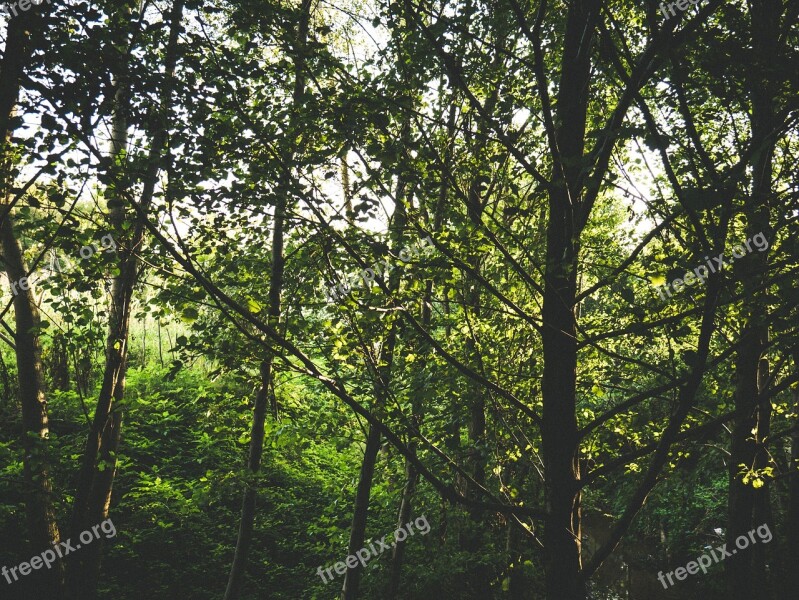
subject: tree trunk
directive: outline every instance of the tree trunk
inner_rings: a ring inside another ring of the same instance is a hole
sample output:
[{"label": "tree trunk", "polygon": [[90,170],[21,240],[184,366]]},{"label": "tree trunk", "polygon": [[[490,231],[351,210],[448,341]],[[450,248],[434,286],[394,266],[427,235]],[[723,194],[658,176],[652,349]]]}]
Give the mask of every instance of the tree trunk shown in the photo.
[{"label": "tree trunk", "polygon": [[[109,518],[112,489],[117,471],[117,465],[116,456],[121,438],[122,420],[122,411],[116,410],[111,413],[108,423],[103,432],[98,464],[105,465],[103,469],[96,473],[90,499],[90,508],[91,512],[87,521],[95,524],[100,523]],[[89,593],[95,594],[99,582],[104,544],[104,538],[99,538],[85,549],[82,556],[83,570],[83,576],[80,582],[80,600],[86,599]],[[114,400],[117,403],[121,401],[124,390],[124,384],[117,387],[120,392]]]},{"label": "tree trunk", "polygon": [[[296,118],[305,88],[305,62],[304,55],[310,19],[310,0],[303,0],[300,12],[296,35],[293,62],[295,73],[292,110],[288,131],[288,151],[280,178],[275,208],[272,241],[272,262],[270,276],[268,313],[271,326],[276,326],[280,320],[285,260],[284,253],[284,232],[286,225],[286,213],[289,199],[291,170],[296,144]],[[248,462],[247,467],[249,480],[245,482],[245,488],[242,502],[241,519],[236,547],[225,593],[224,600],[237,600],[240,596],[254,530],[259,471],[262,459],[265,422],[270,390],[273,386],[273,354],[267,353],[260,366],[261,388],[255,399]]]},{"label": "tree trunk", "polygon": [[[763,351],[768,342],[768,328],[765,324],[766,310],[762,302],[762,293],[756,292],[768,269],[768,252],[749,253],[739,261],[744,292],[742,344],[736,356],[736,374],[735,407],[738,413],[733,426],[730,455],[727,542],[728,548],[735,548],[735,540],[761,523],[754,523],[755,512],[762,516],[768,515],[768,481],[760,490],[743,483],[741,470],[762,469],[770,462],[762,443],[769,430],[770,400],[759,400],[768,376],[768,363]],[[753,165],[752,192],[747,213],[747,235],[768,234],[770,215],[768,205],[772,192],[772,170],[775,85],[769,79],[769,66],[773,60],[779,38],[780,4],[779,0],[750,0],[750,10],[755,70],[759,75],[752,75],[749,92],[752,104],[751,123],[753,145],[758,148]],[[769,598],[764,553],[756,549],[736,553],[725,562],[729,595],[732,600],[745,600],[754,596]]]},{"label": "tree trunk", "polygon": [[[364,546],[371,490],[376,462],[380,447],[381,434],[377,428],[370,424],[356,494],[348,550],[348,554],[353,555]],[[377,360],[374,376],[375,406],[377,411],[382,411],[388,395],[397,334],[396,323],[392,323]],[[405,184],[401,175],[397,184],[396,195],[398,199],[391,228],[394,255],[399,253],[406,221],[403,199],[405,192]],[[341,593],[341,600],[356,600],[363,568],[360,563],[346,571]],[[398,289],[400,280],[398,271],[394,270],[389,276],[387,287],[390,294]],[[404,132],[408,130],[407,122],[403,128]],[[402,139],[406,140],[407,136],[403,133]]]},{"label": "tree trunk", "polygon": [[[369,504],[376,460],[380,447],[380,432],[374,427],[370,425],[356,493],[350,537],[348,548],[348,555],[353,555],[364,546]],[[356,567],[347,569],[344,580],[341,595],[342,600],[353,600],[357,599],[362,568],[359,563]]]},{"label": "tree trunk", "polygon": [[[794,418],[794,429],[791,435],[788,487],[788,510],[786,526],[786,545],[788,557],[785,563],[787,575],[786,592],[782,598],[799,597],[799,571],[796,567],[799,563],[799,416]],[[794,414],[799,415],[799,390],[799,386],[794,385],[792,392]],[[794,371],[799,373],[799,349],[794,349],[793,355]]]},{"label": "tree trunk", "polygon": [[53,335],[49,355],[49,360],[46,361],[49,373],[52,380],[52,389],[60,391],[67,391],[70,385],[69,364],[69,353],[67,348],[65,335],[60,332]]},{"label": "tree trunk", "polygon": [[[33,551],[38,553],[60,542],[60,535],[53,503],[53,491],[50,475],[50,462],[48,454],[49,426],[46,400],[43,390],[43,373],[39,333],[40,319],[32,291],[26,283],[24,287],[18,284],[27,274],[20,248],[13,231],[11,215],[9,213],[0,226],[0,242],[2,246],[2,260],[13,290],[18,289],[13,300],[16,330],[14,336],[23,427],[22,438],[24,479],[28,493],[26,504],[30,540]],[[58,558],[52,569],[39,571],[32,575],[37,581],[29,580],[30,590],[42,597],[60,598],[62,591],[64,569],[62,561]],[[5,210],[8,204],[4,203],[0,210]]]},{"label": "tree trunk", "polygon": [[[726,540],[728,548],[735,548],[735,540],[752,529],[755,497],[755,490],[751,484],[744,484],[741,470],[752,469],[756,467],[756,457],[758,453],[756,432],[759,427],[758,394],[761,383],[758,376],[758,368],[764,340],[758,327],[746,326],[736,361],[736,375],[735,408],[741,412],[735,421],[732,433],[729,473],[728,523]],[[736,600],[744,600],[752,597],[754,588],[760,588],[764,581],[752,581],[752,551],[737,552],[725,561],[730,597]]]},{"label": "tree trunk", "polygon": [[[77,539],[80,533],[108,517],[112,487],[116,471],[116,459],[121,435],[122,415],[114,408],[124,397],[133,291],[138,280],[139,262],[137,255],[144,243],[144,225],[138,219],[130,237],[124,232],[128,218],[124,206],[125,183],[115,171],[109,194],[109,217],[118,243],[119,273],[113,280],[106,347],[106,356],[103,379],[93,419],[85,445],[74,503],[70,532],[72,539]],[[177,59],[177,46],[183,11],[183,0],[176,0],[172,7],[165,67],[167,81],[161,91],[158,127],[154,132],[140,202],[141,209],[146,213],[152,204],[162,154],[167,138],[167,115],[171,102],[172,80]],[[87,600],[95,597],[102,553],[102,540],[97,540],[90,550],[72,555],[68,572],[70,597],[75,600]],[[127,144],[127,129],[128,91],[125,80],[117,79],[111,148],[112,169],[116,169],[116,162],[124,154]]]},{"label": "tree trunk", "polygon": [[546,493],[549,515],[544,528],[545,596],[550,600],[583,600],[586,596],[585,586],[580,576],[581,554],[579,445],[576,412],[576,376],[577,358],[575,305],[580,234],[588,215],[578,215],[583,189],[580,181],[583,167],[592,46],[600,3],[596,0],[575,0],[568,7],[560,80],[558,88],[556,141],[560,156],[556,161],[554,182],[549,192],[549,213],[542,318],[542,339],[544,362],[542,385],[543,408],[542,421],[542,447],[546,481]]},{"label": "tree trunk", "polygon": [[[0,196],[4,200],[0,207],[0,243],[3,265],[11,283],[15,316],[15,351],[18,370],[19,396],[22,414],[23,475],[27,490],[26,511],[32,552],[40,552],[59,543],[60,537],[54,506],[48,451],[49,426],[46,400],[43,390],[43,372],[39,334],[40,318],[32,293],[27,283],[23,287],[20,280],[28,275],[20,247],[13,230],[6,153],[11,131],[10,124],[19,95],[20,83],[26,65],[33,51],[32,34],[38,34],[42,24],[41,13],[50,8],[34,7],[9,20],[0,70]],[[38,571],[25,582],[31,597],[60,599],[63,595],[64,563],[58,558],[51,569]]]},{"label": "tree trunk", "polygon": [[[463,397],[468,410],[467,430],[469,445],[466,461],[467,470],[474,483],[466,481],[465,496],[472,500],[478,500],[486,480],[487,449],[486,444],[486,392],[483,387],[468,384]],[[468,553],[466,582],[469,593],[481,598],[491,596],[490,584],[492,579],[484,561],[484,537],[486,532],[483,511],[472,507],[469,512],[471,520],[466,523],[460,538],[460,547]],[[479,230],[486,199],[480,195],[480,177],[475,177],[471,182],[468,194],[468,215],[475,230]],[[464,281],[464,311],[469,311],[476,325],[481,317],[481,285],[476,279]],[[465,343],[465,354],[470,365],[476,372],[482,372],[481,357],[474,331],[478,330],[475,326],[467,336]],[[483,269],[479,251],[471,250],[468,259],[469,266],[478,277]],[[478,143],[473,155],[479,160],[484,147],[484,143]],[[490,100],[487,104],[490,110],[496,102]],[[481,129],[478,138],[484,140],[484,133]]]},{"label": "tree trunk", "polygon": [[[405,460],[405,483],[398,513],[397,530],[409,522],[412,514],[412,504],[419,478],[419,474],[411,461]],[[392,555],[389,578],[388,599],[395,600],[398,596],[401,583],[401,574],[407,539],[397,540]],[[413,396],[411,400],[413,427],[420,429],[423,421],[423,406],[422,397],[427,387],[423,372],[419,371],[414,383]],[[449,190],[449,178],[443,177],[441,183],[438,199],[433,216],[433,232],[439,232],[442,225],[444,216],[444,209]],[[421,308],[421,326],[428,331],[432,321],[432,303],[433,281],[427,280]],[[452,105],[448,117],[448,132],[452,138],[455,126],[455,116],[454,105]],[[426,356],[429,351],[429,344],[425,338],[419,335],[420,356]],[[448,171],[451,164],[452,156],[451,146],[447,146],[444,161],[445,170]],[[411,451],[416,452],[415,432],[410,430],[408,447]]]},{"label": "tree trunk", "polygon": [[[405,478],[406,482],[403,490],[400,507],[398,515],[397,528],[398,529],[410,521],[412,513],[412,503],[418,481],[418,473],[412,464],[406,460],[405,469]],[[407,540],[397,541],[393,551],[390,569],[388,599],[394,600],[398,597],[401,581],[401,571]],[[415,451],[416,443],[409,443],[409,449]]]},{"label": "tree trunk", "polygon": [[556,200],[551,205],[550,221],[547,234],[547,271],[543,310],[543,333],[544,371],[542,383],[543,405],[542,447],[546,477],[547,507],[550,514],[545,524],[545,549],[546,595],[548,599],[581,600],[585,598],[585,590],[579,575],[581,567],[580,497],[579,485],[578,440],[575,397],[577,357],[576,348],[576,324],[573,310],[576,296],[576,235],[564,222],[570,220],[564,199]]},{"label": "tree trunk", "polygon": [[[760,398],[758,404],[758,429],[757,433],[758,447],[755,466],[760,471],[769,466],[772,462],[766,446],[770,438],[772,406],[770,398]],[[757,544],[752,547],[753,559],[753,574],[761,584],[757,586],[763,600],[767,600],[772,597],[773,582],[769,576],[768,561],[773,555],[773,545]],[[772,532],[774,523],[772,514],[770,493],[771,487],[770,480],[762,487],[755,490],[753,510],[753,528],[767,523]],[[769,362],[767,357],[763,356],[760,361],[758,378],[760,392],[763,392],[769,378]],[[767,327],[765,343],[769,343]]]},{"label": "tree trunk", "polygon": [[[226,600],[234,600],[239,598],[253,535],[257,493],[257,477],[260,470],[263,448],[266,412],[272,372],[272,359],[269,355],[261,364],[260,370],[261,378],[261,387],[256,397],[253,413],[249,454],[247,466],[248,476],[242,502],[240,527],[233,561],[224,598]],[[282,225],[280,226],[281,243],[282,247]],[[273,233],[273,243],[277,233]],[[274,283],[274,261],[273,264],[273,278]],[[273,261],[275,252],[273,245]],[[279,231],[276,224],[275,232]]]}]

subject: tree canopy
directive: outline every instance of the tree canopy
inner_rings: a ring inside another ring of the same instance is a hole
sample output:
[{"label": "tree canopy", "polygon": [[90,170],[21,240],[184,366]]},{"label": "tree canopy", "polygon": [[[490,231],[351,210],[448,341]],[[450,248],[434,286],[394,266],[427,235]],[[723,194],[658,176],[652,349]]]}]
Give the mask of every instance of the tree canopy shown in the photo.
[{"label": "tree canopy", "polygon": [[520,600],[790,598],[799,594],[799,240],[799,4],[794,0],[635,2],[612,0],[327,1],[323,0],[17,0],[0,13],[0,262],[5,276],[0,297],[0,599],[497,599]]}]

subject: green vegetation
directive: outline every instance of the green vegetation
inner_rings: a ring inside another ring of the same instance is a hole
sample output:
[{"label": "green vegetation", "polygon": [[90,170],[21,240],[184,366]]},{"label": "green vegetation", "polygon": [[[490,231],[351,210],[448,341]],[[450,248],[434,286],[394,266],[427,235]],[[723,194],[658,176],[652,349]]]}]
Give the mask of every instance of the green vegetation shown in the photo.
[{"label": "green vegetation", "polygon": [[[707,0],[664,17],[655,4],[611,0],[328,2],[319,0],[105,0],[40,3],[0,23],[0,559],[0,600],[308,600],[472,600],[770,599],[799,597],[799,241],[799,78],[799,13],[794,0]],[[110,519],[118,531],[38,569],[31,558]],[[774,533],[685,579],[680,568],[762,526]],[[340,564],[381,539],[393,541],[364,567]],[[395,529],[423,516],[431,531],[393,543]],[[695,272],[723,254],[728,264]],[[319,567],[335,569],[332,582],[318,575]]]}]

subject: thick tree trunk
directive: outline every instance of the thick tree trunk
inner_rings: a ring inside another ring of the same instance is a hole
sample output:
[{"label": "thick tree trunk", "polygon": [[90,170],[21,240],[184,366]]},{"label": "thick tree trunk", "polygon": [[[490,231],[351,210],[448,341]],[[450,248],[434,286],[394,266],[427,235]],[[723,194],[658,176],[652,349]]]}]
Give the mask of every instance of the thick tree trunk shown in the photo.
[{"label": "thick tree trunk", "polygon": [[[784,598],[799,597],[799,571],[796,567],[799,563],[799,416],[794,418],[794,429],[791,436],[789,473],[788,482],[788,510],[786,526],[786,545],[788,556],[785,563],[787,575]],[[799,386],[794,386],[792,391],[794,414],[799,415]],[[793,353],[794,372],[799,372],[799,349],[795,349]]]},{"label": "thick tree trunk", "polygon": [[[768,328],[765,324],[766,310],[761,300],[762,296],[757,290],[768,269],[768,252],[753,252],[740,259],[745,302],[743,309],[744,321],[740,347],[736,359],[736,374],[735,407],[739,415],[735,420],[732,433],[729,478],[727,546],[735,549],[735,540],[763,523],[755,523],[755,515],[764,518],[769,514],[768,499],[768,482],[760,490],[743,483],[741,469],[763,469],[769,460],[762,443],[770,428],[771,401],[759,399],[768,377],[768,363],[764,353],[768,340]],[[751,123],[753,144],[758,148],[753,165],[752,191],[747,212],[747,236],[768,235],[770,220],[769,203],[772,192],[772,177],[774,110],[775,87],[769,78],[769,66],[775,54],[779,36],[780,0],[751,0],[750,7],[754,62],[760,75],[751,77],[749,92],[752,104]],[[760,548],[736,553],[725,562],[729,595],[732,600],[745,600],[754,596],[770,598],[766,577],[765,554]]]},{"label": "thick tree trunk", "polygon": [[543,409],[542,446],[546,477],[547,509],[550,513],[545,525],[545,549],[546,595],[548,600],[581,600],[585,598],[585,590],[580,578],[581,560],[580,503],[577,421],[576,416],[576,325],[574,311],[576,292],[576,248],[573,241],[576,236],[569,226],[564,226],[566,202],[552,202],[547,247],[548,263],[543,309],[543,330],[544,372],[542,384],[544,403]]},{"label": "thick tree trunk", "polygon": [[[746,327],[736,362],[737,381],[735,395],[735,406],[742,414],[736,418],[732,433],[729,472],[728,524],[726,540],[728,548],[735,548],[735,539],[753,529],[753,516],[756,490],[749,484],[744,484],[741,470],[755,468],[758,445],[756,432],[759,428],[758,395],[761,383],[758,376],[758,367],[764,341],[759,327]],[[752,551],[736,553],[725,561],[730,598],[744,600],[752,597],[754,588],[760,589],[764,582],[760,580],[753,582]]]},{"label": "thick tree trunk", "polygon": [[[46,3],[26,11],[20,11],[18,15],[9,20],[5,38],[5,46],[2,59],[0,63],[0,160],[5,160],[5,149],[10,131],[10,121],[19,96],[20,84],[26,65],[32,54],[34,45],[31,39],[33,34],[38,34],[42,27],[42,13],[52,10]],[[6,212],[4,208],[0,216]]]},{"label": "thick tree trunk", "polygon": [[547,226],[547,257],[542,314],[542,340],[544,356],[542,434],[542,447],[545,470],[548,517],[545,523],[544,538],[545,586],[547,600],[583,600],[586,596],[585,586],[580,576],[581,554],[579,445],[576,412],[577,331],[575,313],[580,230],[588,216],[576,213],[581,208],[585,137],[591,62],[590,57],[600,3],[596,0],[577,0],[569,4],[558,93],[556,141],[560,156],[556,159],[554,184],[549,193],[549,218]]}]

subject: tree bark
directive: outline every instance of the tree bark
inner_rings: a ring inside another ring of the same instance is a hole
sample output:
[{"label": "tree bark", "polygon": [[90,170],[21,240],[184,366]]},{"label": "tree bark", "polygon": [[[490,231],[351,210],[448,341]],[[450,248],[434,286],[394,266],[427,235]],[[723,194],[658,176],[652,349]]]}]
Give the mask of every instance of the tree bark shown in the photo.
[{"label": "tree bark", "polygon": [[[375,467],[380,447],[381,434],[379,429],[370,424],[357,488],[347,554],[353,555],[364,546],[370,499]],[[397,335],[396,322],[392,322],[378,358],[374,374],[375,406],[377,411],[381,412],[388,397]],[[399,175],[397,186],[394,218],[391,226],[392,245],[395,256],[399,253],[407,220],[405,212],[404,201],[406,186],[403,175]],[[363,568],[360,563],[346,571],[341,593],[341,600],[356,600]],[[398,271],[394,270],[389,276],[387,287],[391,294],[399,288],[400,279]],[[403,125],[402,141],[407,141],[409,125],[407,121]]]},{"label": "tree bark", "polygon": [[[3,201],[0,205],[0,243],[3,265],[12,287],[16,331],[14,336],[22,420],[23,475],[28,493],[26,508],[31,548],[38,553],[59,543],[60,537],[53,500],[53,494],[48,453],[49,426],[46,400],[43,385],[43,372],[39,334],[40,320],[32,291],[21,286],[19,281],[28,275],[21,249],[14,233],[11,214],[12,204],[9,192],[8,162],[6,153],[11,131],[11,121],[19,95],[21,78],[34,49],[31,37],[40,32],[42,25],[42,13],[46,8],[34,7],[10,19],[7,30],[3,57],[0,63],[0,191]],[[64,564],[59,557],[50,569],[37,572],[26,581],[27,591],[36,597],[60,599],[63,593]]]},{"label": "tree bark", "polygon": [[[787,561],[784,563],[788,574],[785,586],[786,592],[782,597],[787,598],[799,596],[799,571],[796,567],[799,563],[799,417],[794,417],[794,429],[791,435],[789,472],[788,483],[788,506],[786,528]],[[795,384],[792,391],[794,414],[799,415],[799,387]],[[794,371],[799,373],[799,348],[793,350]]]},{"label": "tree bark", "polygon": [[[112,286],[103,379],[90,429],[87,435],[74,503],[70,531],[72,539],[77,539],[81,532],[108,518],[111,494],[117,466],[117,453],[121,437],[122,415],[115,407],[124,397],[133,291],[139,277],[139,253],[144,241],[144,225],[138,219],[130,236],[124,231],[128,219],[123,198],[127,186],[116,171],[127,147],[127,112],[130,92],[123,77],[117,80],[110,155],[112,159],[113,184],[109,190],[109,216],[118,245],[119,275],[114,278]],[[146,212],[152,204],[161,159],[167,137],[168,119],[177,55],[177,46],[183,12],[183,0],[175,0],[170,15],[170,30],[166,53],[165,70],[167,78],[160,95],[160,111],[157,128],[153,133],[139,206]],[[68,587],[70,599],[85,600],[96,597],[102,553],[102,540],[98,540],[88,549],[71,557],[68,574]]]},{"label": "tree bark", "polygon": [[[380,433],[378,429],[370,425],[356,493],[348,550],[348,555],[353,555],[364,546],[371,490],[376,462],[380,447]],[[362,568],[359,563],[355,568],[348,568],[344,580],[341,595],[342,600],[355,600],[358,596],[358,592]]]},{"label": "tree bark", "polygon": [[[286,224],[286,213],[289,201],[291,169],[296,145],[296,115],[300,107],[305,88],[305,50],[310,18],[310,0],[302,0],[293,53],[294,76],[293,103],[288,132],[288,152],[281,173],[276,200],[272,238],[272,262],[270,276],[268,313],[271,326],[277,326],[281,316],[281,297],[283,286],[285,260],[284,253],[284,236]],[[270,391],[273,386],[273,354],[267,353],[260,366],[261,388],[255,399],[248,461],[247,466],[248,475],[242,500],[241,519],[236,547],[225,593],[224,600],[237,600],[240,596],[254,530],[258,484],[257,480],[262,460],[266,415]]]},{"label": "tree bark", "polygon": [[[23,428],[22,436],[24,481],[28,490],[26,505],[31,548],[38,553],[60,542],[60,535],[53,503],[53,489],[50,476],[49,441],[49,426],[46,400],[43,389],[43,373],[39,332],[41,322],[32,291],[27,284],[25,290],[17,283],[28,275],[19,245],[13,231],[11,215],[9,213],[0,226],[0,242],[2,246],[2,259],[13,291],[15,285],[18,290],[13,300],[16,330],[14,337]],[[42,570],[32,575],[37,581],[29,580],[30,590],[44,597],[60,598],[62,591],[64,567],[59,557],[51,570]],[[4,203],[0,209],[4,211],[8,204]]]},{"label": "tree bark", "polygon": [[576,324],[574,312],[576,293],[576,233],[572,230],[566,197],[550,202],[551,215],[547,233],[547,270],[543,309],[543,330],[544,372],[542,384],[543,406],[542,448],[546,476],[547,508],[550,515],[545,524],[545,550],[546,594],[548,599],[581,600],[585,598],[585,590],[580,579],[581,555],[580,505],[577,420],[576,415]]},{"label": "tree bark", "polygon": [[575,305],[581,219],[576,213],[583,191],[580,182],[583,165],[590,73],[590,56],[600,2],[596,0],[577,0],[569,4],[558,93],[558,107],[556,137],[560,154],[553,186],[549,193],[549,212],[543,306],[542,340],[544,359],[542,386],[543,405],[542,447],[546,481],[547,508],[550,515],[544,524],[546,597],[551,600],[583,600],[586,596],[585,586],[580,576],[581,557],[579,441],[576,414],[576,376],[577,358]]},{"label": "tree bark", "polygon": [[[761,523],[754,523],[755,512],[764,518],[768,513],[768,482],[759,489],[743,483],[741,470],[762,469],[770,462],[762,443],[769,430],[770,400],[760,398],[768,377],[768,362],[764,354],[768,339],[768,328],[766,324],[766,309],[757,290],[766,274],[768,267],[768,252],[753,252],[740,259],[738,265],[741,270],[744,293],[742,344],[736,356],[736,373],[735,408],[739,415],[733,424],[729,470],[728,524],[726,538],[728,548],[735,548],[735,540]],[[774,59],[778,45],[781,4],[778,0],[750,0],[754,72],[749,82],[749,92],[752,104],[751,117],[752,143],[757,149],[753,165],[752,191],[747,212],[747,234],[749,238],[758,234],[768,235],[770,220],[769,202],[772,194],[772,165],[775,142],[773,138],[775,87],[769,75],[769,66]],[[729,596],[733,600],[745,600],[754,596],[769,598],[764,553],[760,548],[736,553],[725,562]]]}]

